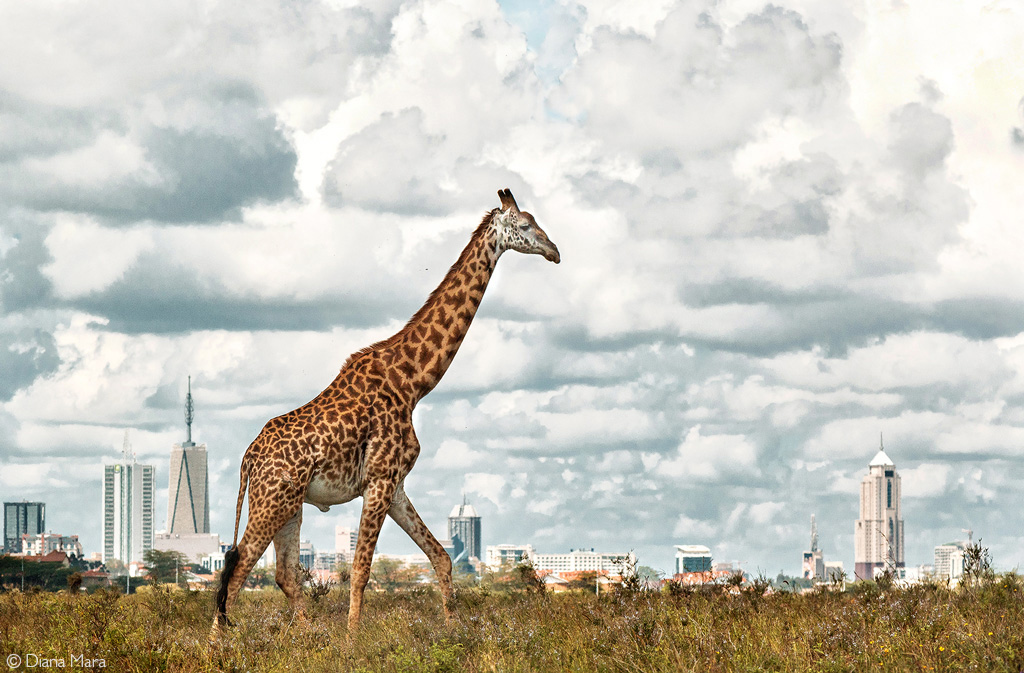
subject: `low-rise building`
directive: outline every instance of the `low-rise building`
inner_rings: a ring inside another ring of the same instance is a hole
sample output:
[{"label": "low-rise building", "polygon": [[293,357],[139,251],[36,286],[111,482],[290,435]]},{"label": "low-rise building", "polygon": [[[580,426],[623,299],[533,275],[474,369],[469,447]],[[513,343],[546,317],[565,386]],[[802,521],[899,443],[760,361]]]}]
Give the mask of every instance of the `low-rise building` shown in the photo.
[{"label": "low-rise building", "polygon": [[515,566],[527,559],[532,559],[535,554],[534,548],[528,544],[523,545],[503,544],[497,545],[488,545],[485,549],[485,562],[488,567],[493,570],[497,570],[503,566]]},{"label": "low-rise building", "polygon": [[348,560],[348,556],[345,552],[331,551],[325,552],[316,552],[314,560],[313,570],[334,571],[338,565]]},{"label": "low-rise building", "polygon": [[70,561],[68,556],[65,552],[59,551],[52,551],[43,555],[21,555],[21,559],[26,562],[45,563],[58,563],[65,567],[70,566]]},{"label": "low-rise building", "polygon": [[54,551],[62,551],[69,555],[79,558],[83,557],[83,549],[77,535],[68,536],[52,533],[39,533],[37,534],[22,534],[21,539],[21,553],[25,555],[42,556]]},{"label": "low-rise building", "polygon": [[707,570],[705,571],[699,571],[679,573],[675,574],[670,581],[678,584],[691,586],[707,584],[723,583],[732,577],[735,573],[731,571],[713,570]]},{"label": "low-rise building", "polygon": [[219,535],[215,533],[176,533],[158,532],[153,537],[152,549],[162,551],[176,551],[182,554],[191,562],[201,563],[202,557],[220,553],[221,545]]},{"label": "low-rise building", "polygon": [[81,572],[82,582],[82,589],[88,589],[98,587],[105,587],[110,586],[111,582],[109,573],[99,568],[96,568]]},{"label": "low-rise building", "polygon": [[636,555],[631,551],[627,553],[600,553],[593,550],[574,549],[567,553],[557,554],[551,554],[535,553],[530,557],[534,567],[538,572],[547,571],[559,573],[585,571],[612,572],[618,573],[622,571],[624,564],[636,566]]}]

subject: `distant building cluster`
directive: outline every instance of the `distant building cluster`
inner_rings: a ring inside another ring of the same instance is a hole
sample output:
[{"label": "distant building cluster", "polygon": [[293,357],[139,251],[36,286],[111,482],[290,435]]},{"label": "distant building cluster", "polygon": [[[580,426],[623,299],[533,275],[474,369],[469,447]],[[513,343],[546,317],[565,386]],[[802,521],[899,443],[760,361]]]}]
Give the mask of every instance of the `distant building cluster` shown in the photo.
[{"label": "distant building cluster", "polygon": [[186,440],[172,446],[169,458],[168,496],[166,530],[154,531],[155,503],[155,468],[151,465],[141,465],[135,460],[126,432],[121,462],[104,466],[102,561],[116,560],[126,565],[131,573],[143,560],[147,550],[178,551],[191,562],[200,563],[212,572],[214,563],[223,559],[219,535],[210,532],[208,461],[206,445],[192,442],[194,407],[190,378],[185,405]]},{"label": "distant building cluster", "polygon": [[[868,464],[868,472],[860,483],[859,516],[854,525],[855,561],[854,580],[874,579],[887,572],[895,581],[914,582],[928,580],[946,581],[955,585],[963,574],[965,554],[972,531],[968,531],[968,542],[956,541],[936,546],[934,553],[934,565],[907,566],[905,560],[905,535],[901,504],[902,489],[900,476],[893,462],[880,442],[879,450]],[[845,577],[841,563],[824,562],[818,543],[816,527],[812,516],[811,549],[803,553],[803,577],[816,581],[833,582]]]},{"label": "distant building cluster", "polygon": [[[801,579],[813,583],[843,584],[847,579],[871,579],[889,571],[895,580],[944,579],[955,583],[963,573],[966,542],[953,542],[935,547],[935,564],[907,568],[904,555],[905,539],[901,502],[901,478],[881,442],[861,482],[859,516],[854,524],[855,569],[853,578],[848,578],[842,561],[828,561],[820,545],[815,516],[811,516],[810,545],[801,557]],[[464,496],[462,503],[453,507],[447,521],[448,538],[439,541],[451,557],[456,570],[479,572],[512,567],[528,561],[548,586],[556,589],[582,574],[594,574],[603,578],[613,578],[627,566],[636,567],[637,560],[632,551],[602,552],[583,548],[554,553],[538,552],[532,544],[501,544],[482,546],[481,517]],[[737,562],[714,562],[710,546],[699,544],[675,545],[674,566],[670,581],[685,584],[718,582],[743,571]],[[302,542],[300,561],[316,572],[331,573],[342,563],[351,561],[355,553],[357,529],[338,525],[335,530],[335,551],[316,552],[310,542]],[[425,554],[399,555],[378,554],[375,558],[389,558],[405,565],[429,566],[429,562]]]},{"label": "distant building cluster", "polygon": [[[618,577],[626,563],[635,567],[637,557],[631,552],[609,553],[586,549],[573,549],[565,553],[538,553],[531,544],[514,544],[482,545],[482,520],[476,509],[464,497],[462,503],[454,506],[447,520],[448,538],[439,541],[451,558],[456,571],[477,573],[506,569],[527,561],[532,565],[545,584],[557,591],[579,576],[589,574],[601,577],[603,581]],[[308,540],[301,542],[300,562],[322,579],[332,576],[340,563],[350,563],[354,556],[357,539],[357,529],[338,525],[335,529],[335,549],[331,551],[316,551]],[[389,559],[403,566],[429,567],[429,560],[424,553],[406,555],[376,554],[374,559]]]},{"label": "distant building cluster", "polygon": [[[140,568],[147,550],[177,551],[211,575],[222,568],[227,547],[211,529],[207,445],[192,442],[194,409],[190,379],[185,403],[186,439],[170,450],[166,531],[154,531],[155,467],[137,463],[126,433],[120,462],[105,465],[102,498],[102,549],[94,561],[121,563],[131,576]],[[966,553],[973,533],[967,529],[968,541],[953,541],[934,547],[934,564],[906,567],[904,523],[901,506],[901,477],[881,442],[860,484],[859,515],[854,524],[854,579],[874,579],[884,572],[901,581],[933,579],[955,583],[964,575]],[[606,552],[580,548],[562,552],[538,552],[532,544],[500,544],[483,546],[481,517],[464,496],[461,504],[454,505],[447,519],[447,538],[439,540],[459,572],[493,571],[529,562],[548,585],[561,585],[585,573],[610,579],[627,567],[636,568],[637,560],[632,551]],[[3,552],[35,559],[81,559],[84,552],[78,536],[46,532],[45,502],[4,502]],[[736,563],[714,563],[710,547],[700,544],[676,545],[672,581],[689,584],[717,581],[742,571]],[[314,572],[327,576],[354,559],[359,531],[351,526],[336,526],[333,551],[317,551],[310,541],[300,541],[299,562]],[[810,545],[801,557],[801,579],[813,583],[840,583],[847,579],[842,561],[827,561],[819,543],[816,518],[811,514]],[[430,565],[424,553],[401,556],[378,554],[406,565]],[[257,564],[258,569],[274,567],[274,554],[271,546]]]},{"label": "distant building cluster", "polygon": [[[465,571],[475,571],[480,567],[481,549],[481,518],[472,505],[468,503],[464,497],[463,502],[452,509],[447,521],[448,538],[439,541],[451,558],[455,568]],[[358,530],[348,526],[335,526],[335,549],[331,551],[316,551],[310,541],[301,541],[300,546],[300,563],[316,573],[323,575],[333,573],[339,564],[351,563],[355,555],[358,536]],[[376,554],[374,558],[388,558],[407,566],[430,565],[425,554],[399,555]]]},{"label": "distant building cluster", "polygon": [[811,532],[810,549],[803,553],[801,577],[814,583],[818,582],[833,583],[841,582],[845,576],[844,564],[840,561],[830,562],[825,561],[823,552],[819,547],[819,541],[815,517],[811,515]]}]

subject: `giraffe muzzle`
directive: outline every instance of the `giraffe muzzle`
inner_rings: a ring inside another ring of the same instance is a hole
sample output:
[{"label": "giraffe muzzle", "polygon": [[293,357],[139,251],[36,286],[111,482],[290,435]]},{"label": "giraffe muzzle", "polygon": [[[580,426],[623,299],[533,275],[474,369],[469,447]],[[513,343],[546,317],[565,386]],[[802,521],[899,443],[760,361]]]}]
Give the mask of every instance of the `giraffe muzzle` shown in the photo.
[{"label": "giraffe muzzle", "polygon": [[544,258],[556,264],[560,263],[560,254],[557,247],[547,236],[541,229],[539,232],[540,253]]}]

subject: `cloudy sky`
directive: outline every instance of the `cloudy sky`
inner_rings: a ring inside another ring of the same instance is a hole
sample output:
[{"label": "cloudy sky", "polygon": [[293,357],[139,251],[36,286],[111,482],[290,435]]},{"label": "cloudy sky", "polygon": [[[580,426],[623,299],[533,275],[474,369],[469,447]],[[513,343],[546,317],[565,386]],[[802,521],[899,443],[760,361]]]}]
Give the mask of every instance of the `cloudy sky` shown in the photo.
[{"label": "cloudy sky", "polygon": [[[503,257],[470,334],[448,375],[415,412],[423,452],[405,487],[429,526],[443,537],[447,513],[465,494],[483,515],[484,544],[531,542],[540,551],[635,549],[642,563],[669,571],[675,544],[702,543],[754,573],[797,572],[815,513],[825,557],[852,566],[859,483],[881,435],[902,476],[907,565],[931,563],[933,547],[973,529],[1004,569],[1024,562],[1020,513],[1024,506],[1024,243],[1024,9],[1011,0],[970,3],[887,0],[541,1],[172,0],[0,3],[0,498],[45,500],[48,529],[81,535],[87,552],[100,550],[101,465],[118,460],[126,428],[139,459],[158,468],[157,528],[165,527],[169,448],[184,439],[183,400],[189,374],[196,403],[195,439],[209,444],[213,529],[230,537],[241,453],[267,420],[311,399],[330,382],[349,353],[397,330],[437,284],[502,186],[509,187],[561,248],[561,265],[511,253]],[[331,550],[334,526],[357,522],[359,500],[323,514],[308,506],[302,536]],[[396,554],[416,550],[391,521],[379,548]]]}]

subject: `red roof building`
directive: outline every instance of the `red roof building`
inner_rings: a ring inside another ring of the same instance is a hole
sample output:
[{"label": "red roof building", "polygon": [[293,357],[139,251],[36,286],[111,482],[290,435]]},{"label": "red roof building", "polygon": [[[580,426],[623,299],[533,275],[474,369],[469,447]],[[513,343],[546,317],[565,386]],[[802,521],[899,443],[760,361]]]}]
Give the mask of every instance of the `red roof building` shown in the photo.
[{"label": "red roof building", "polygon": [[36,562],[60,563],[66,567],[70,565],[67,554],[62,551],[52,551],[44,555],[38,556],[26,556],[22,557],[25,561]]}]

